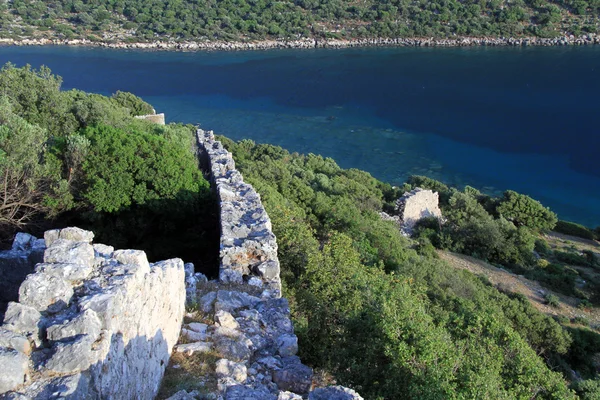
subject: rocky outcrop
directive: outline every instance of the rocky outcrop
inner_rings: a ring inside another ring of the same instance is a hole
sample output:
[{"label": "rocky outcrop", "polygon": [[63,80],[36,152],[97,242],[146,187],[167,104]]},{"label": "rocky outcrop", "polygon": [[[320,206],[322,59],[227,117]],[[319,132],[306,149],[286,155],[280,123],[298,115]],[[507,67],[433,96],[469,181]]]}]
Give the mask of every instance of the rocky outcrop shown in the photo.
[{"label": "rocky outcrop", "polygon": [[75,227],[46,232],[43,262],[36,264],[35,272],[27,276],[19,289],[19,302],[10,302],[0,332],[0,363],[2,370],[0,381],[0,393],[7,393],[1,398],[38,399],[62,398],[69,399],[153,399],[157,392],[172,349],[178,339],[184,311],[185,291],[184,266],[180,258],[150,264],[144,252],[135,250],[117,250],[101,244],[92,244],[93,234]]},{"label": "rocky outcrop", "polygon": [[442,216],[439,206],[439,197],[438,192],[417,188],[404,194],[396,203],[396,212],[398,213],[402,231],[410,235],[414,227],[420,219],[430,217],[441,218]]},{"label": "rocky outcrop", "polygon": [[220,265],[219,280],[223,283],[247,284],[258,287],[263,287],[271,291],[272,297],[281,297],[280,265],[277,254],[276,238],[272,231],[271,221],[262,204],[259,195],[252,186],[244,182],[241,174],[235,168],[235,163],[231,154],[214,137],[214,133],[197,129],[197,138],[200,148],[201,158],[208,167],[211,182],[218,198],[220,213]]},{"label": "rocky outcrop", "polygon": [[381,37],[358,39],[328,39],[302,38],[295,40],[283,40],[279,39],[256,41],[178,41],[166,40],[147,42],[138,42],[111,40],[103,41],[93,41],[86,39],[71,39],[73,40],[40,38],[17,39],[9,38],[0,39],[0,45],[36,46],[49,45],[89,46],[120,49],[143,49],[193,51],[227,51],[281,49],[290,48],[302,49],[325,48],[376,47],[457,47],[480,46],[511,46],[515,47],[528,46],[546,46],[589,45],[600,44],[600,35],[590,33],[582,36],[566,35],[554,38],[528,37],[467,37],[445,38],[385,38]]}]

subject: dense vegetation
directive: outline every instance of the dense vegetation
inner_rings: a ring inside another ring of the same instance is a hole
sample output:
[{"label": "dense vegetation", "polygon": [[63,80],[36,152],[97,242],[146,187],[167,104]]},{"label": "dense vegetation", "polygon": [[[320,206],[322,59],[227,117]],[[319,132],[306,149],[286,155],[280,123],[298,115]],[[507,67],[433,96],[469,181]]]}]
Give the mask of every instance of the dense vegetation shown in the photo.
[{"label": "dense vegetation", "polygon": [[0,172],[3,178],[0,182],[0,236],[3,241],[8,241],[16,229],[25,229],[38,234],[47,226],[77,225],[94,230],[98,241],[121,247],[144,248],[153,260],[177,256],[193,261],[210,264],[215,262],[218,243],[216,228],[217,209],[207,181],[202,176],[192,149],[193,141],[192,128],[181,125],[158,126],[132,117],[153,111],[151,106],[129,93],[118,92],[111,97],[85,93],[77,90],[60,91],[61,79],[42,67],[38,72],[27,67],[17,68],[9,64],[0,69]]},{"label": "dense vegetation", "polygon": [[[355,387],[366,399],[444,399],[477,398],[510,399],[599,398],[600,388],[594,356],[600,348],[600,335],[580,321],[555,320],[536,311],[526,297],[503,292],[465,271],[457,271],[438,258],[434,246],[476,256],[533,275],[546,284],[581,297],[583,306],[591,307],[595,301],[595,288],[575,285],[578,272],[566,264],[600,268],[596,255],[551,249],[540,234],[557,223],[556,215],[533,199],[508,190],[502,198],[490,198],[469,187],[461,191],[424,177],[412,177],[402,188],[394,188],[357,169],[342,170],[333,160],[314,155],[291,154],[278,147],[220,138],[233,155],[245,179],[260,192],[277,236],[286,296],[290,299],[303,360],[329,373],[341,383]],[[38,232],[47,227],[74,224],[94,230],[100,242],[147,250],[152,258],[178,256],[210,265],[219,250],[215,203],[192,152],[192,127],[177,125],[158,126],[131,117],[152,108],[134,95],[118,92],[112,98],[76,91],[60,91],[60,79],[45,68],[34,70],[7,65],[0,70],[0,171],[5,179],[1,180],[0,234],[6,239],[17,229]],[[439,192],[446,222],[423,221],[412,238],[404,238],[394,222],[381,219],[379,211],[393,212],[394,200],[415,186],[432,188]]]},{"label": "dense vegetation", "polygon": [[600,0],[478,0],[458,1],[454,0],[416,1],[402,0],[349,2],[341,0],[230,0],[208,1],[184,0],[49,0],[15,0],[0,3],[0,20],[2,35],[6,37],[25,37],[38,36],[46,33],[63,38],[115,39],[140,41],[162,39],[242,40],[247,39],[315,37],[359,38],[370,37],[396,37],[509,36],[529,35],[550,37],[565,33],[577,34],[597,32],[600,12]]},{"label": "dense vegetation", "polygon": [[[438,186],[448,220],[440,232],[427,227],[456,251],[478,251],[481,255],[511,262],[533,262],[534,230],[552,227],[557,217],[533,199],[510,191],[501,199],[478,199],[479,193],[471,188],[461,192],[424,177],[414,177],[404,188],[393,188],[358,170],[342,170],[330,159],[312,155],[291,154],[279,147],[256,144],[248,140],[235,143],[221,136],[247,181],[259,191],[271,218],[278,243],[286,294],[292,301],[296,332],[299,336],[303,360],[327,371],[344,384],[353,386],[368,399],[528,398],[574,398],[557,369],[571,379],[571,369],[576,369],[586,378],[594,379],[592,354],[597,350],[598,334],[586,328],[572,328],[570,333],[552,319],[537,312],[523,296],[506,294],[468,273],[454,270],[439,259],[423,231],[415,241],[404,238],[394,223],[382,220],[378,213],[381,209],[392,210],[393,201],[413,184]],[[590,380],[577,386],[578,392],[586,399],[598,395],[596,381]],[[492,232],[492,244],[485,238]]]}]

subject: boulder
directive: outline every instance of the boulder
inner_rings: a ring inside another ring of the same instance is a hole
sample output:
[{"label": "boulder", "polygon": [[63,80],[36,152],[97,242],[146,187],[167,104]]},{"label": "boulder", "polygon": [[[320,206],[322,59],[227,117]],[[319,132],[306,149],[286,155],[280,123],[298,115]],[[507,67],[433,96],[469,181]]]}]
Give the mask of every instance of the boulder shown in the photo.
[{"label": "boulder", "polygon": [[88,335],[82,335],[77,337],[73,341],[67,342],[56,342],[53,348],[54,352],[52,356],[46,361],[45,366],[48,370],[58,373],[74,373],[87,370],[93,364],[98,361],[96,352],[92,350],[92,345],[96,340]]},{"label": "boulder", "polygon": [[83,311],[83,312],[70,321],[60,324],[52,325],[47,328],[47,336],[49,340],[56,341],[61,340],[79,335],[87,335],[95,341],[100,335],[102,327],[101,321],[93,310],[89,309]]},{"label": "boulder", "polygon": [[307,366],[303,365],[298,357],[293,356],[282,359],[283,365],[281,369],[273,371],[272,377],[274,382],[276,383],[280,390],[289,391],[300,394],[304,394],[309,392],[312,382],[313,370]]},{"label": "boulder", "polygon": [[13,349],[9,349],[0,347],[0,365],[2,368],[2,373],[0,373],[0,395],[14,389],[26,381],[28,374],[28,357],[24,354]]},{"label": "boulder", "polygon": [[221,327],[232,329],[239,329],[239,324],[232,315],[228,312],[223,310],[220,310],[215,313],[215,318],[216,322],[218,322]]},{"label": "boulder", "polygon": [[229,377],[240,383],[244,383],[247,377],[247,369],[245,365],[240,363],[235,362],[225,359],[221,359],[216,362],[216,367],[215,372],[218,378],[225,378]]},{"label": "boulder", "polygon": [[298,351],[298,339],[295,335],[286,333],[279,336],[276,341],[277,345],[277,351],[282,357],[286,357],[295,355]]},{"label": "boulder", "polygon": [[308,399],[311,400],[364,400],[358,393],[351,389],[341,386],[332,386],[334,387],[320,388],[316,389],[309,394]]},{"label": "boulder", "polygon": [[73,295],[73,287],[64,279],[56,275],[44,273],[36,273],[28,276],[19,289],[19,300],[21,304],[32,307],[38,311],[58,312],[66,307],[69,303]]},{"label": "boulder", "polygon": [[80,264],[86,266],[93,266],[95,256],[93,247],[91,244],[84,242],[76,242],[64,239],[56,239],[46,250],[44,254],[44,262],[51,263]]},{"label": "boulder", "polygon": [[10,302],[5,314],[3,327],[13,331],[25,334],[33,333],[33,334],[37,335],[39,330],[39,325],[41,318],[41,313],[32,307],[18,303]]},{"label": "boulder", "polygon": [[31,351],[31,345],[28,339],[23,335],[6,329],[0,326],[0,347],[2,347],[16,350],[24,354],[29,355]]}]

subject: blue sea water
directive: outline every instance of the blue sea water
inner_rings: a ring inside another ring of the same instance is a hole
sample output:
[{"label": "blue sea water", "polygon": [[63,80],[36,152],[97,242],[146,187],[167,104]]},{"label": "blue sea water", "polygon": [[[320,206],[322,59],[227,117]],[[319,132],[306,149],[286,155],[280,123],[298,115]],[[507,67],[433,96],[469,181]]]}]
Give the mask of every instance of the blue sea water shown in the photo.
[{"label": "blue sea water", "polygon": [[559,217],[592,226],[600,225],[600,47],[414,49],[410,48],[383,48],[332,50],[280,50],[245,52],[211,52],[187,53],[55,47],[32,48],[0,47],[0,62],[48,66],[64,78],[63,87],[108,94],[120,90],[131,91],[153,104],[158,111],[166,113],[168,121],[190,122],[235,139],[249,138],[258,142],[280,145],[292,151],[320,154],[334,158],[341,167],[367,170],[379,179],[400,185],[410,174],[424,174],[461,187],[468,184],[495,195],[508,188],[529,194],[558,213]]}]

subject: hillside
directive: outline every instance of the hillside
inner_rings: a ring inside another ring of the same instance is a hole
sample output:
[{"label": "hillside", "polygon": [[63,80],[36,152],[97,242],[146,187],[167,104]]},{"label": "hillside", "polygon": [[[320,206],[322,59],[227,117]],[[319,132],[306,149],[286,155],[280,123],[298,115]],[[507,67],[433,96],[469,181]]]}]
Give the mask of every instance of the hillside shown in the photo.
[{"label": "hillside", "polygon": [[356,2],[337,0],[292,0],[276,1],[253,0],[194,1],[154,0],[147,1],[135,0],[112,1],[15,0],[0,4],[0,37],[17,39],[47,37],[51,38],[100,40],[108,42],[142,42],[160,40],[238,41],[271,39],[330,38],[346,39],[402,37],[421,37],[452,38],[458,36],[485,37],[520,37],[524,36],[553,37],[566,34],[578,35],[599,32],[600,0],[526,0],[458,1],[454,0],[418,1],[398,0],[386,1],[364,0]]},{"label": "hillside", "polygon": [[[595,309],[599,302],[599,281],[585,277],[600,268],[595,248],[578,247],[544,235],[557,225],[557,215],[532,198],[509,190],[500,197],[486,196],[473,187],[453,188],[424,176],[412,176],[402,187],[393,187],[360,170],[340,168],[334,160],[316,155],[291,153],[280,147],[219,137],[224,147],[233,154],[236,168],[259,194],[277,240],[283,294],[288,300],[303,362],[339,383],[352,388],[368,399],[528,398],[545,399],[593,398],[600,393],[596,357],[600,350],[600,335],[589,321],[553,318],[535,308],[526,297],[498,289],[489,282],[467,271],[458,271],[437,255],[441,249],[477,258],[535,281],[584,308]],[[131,94],[119,93],[109,97],[59,89],[61,80],[45,68],[35,70],[7,65],[0,72],[0,172],[13,179],[0,190],[28,201],[28,206],[1,213],[0,233],[7,240],[16,229],[34,232],[41,227],[80,223],[97,232],[108,245],[147,250],[149,259],[179,256],[214,276],[218,245],[216,202],[195,157],[191,126],[172,124],[160,127],[132,117],[152,111],[151,106]],[[411,238],[403,236],[396,222],[382,219],[381,212],[396,213],[396,199],[418,187],[438,191],[444,223],[430,219],[417,225]],[[594,236],[597,232],[562,222],[561,226]],[[250,222],[256,215],[233,209],[231,214]],[[244,233],[237,225],[234,234]]]}]

